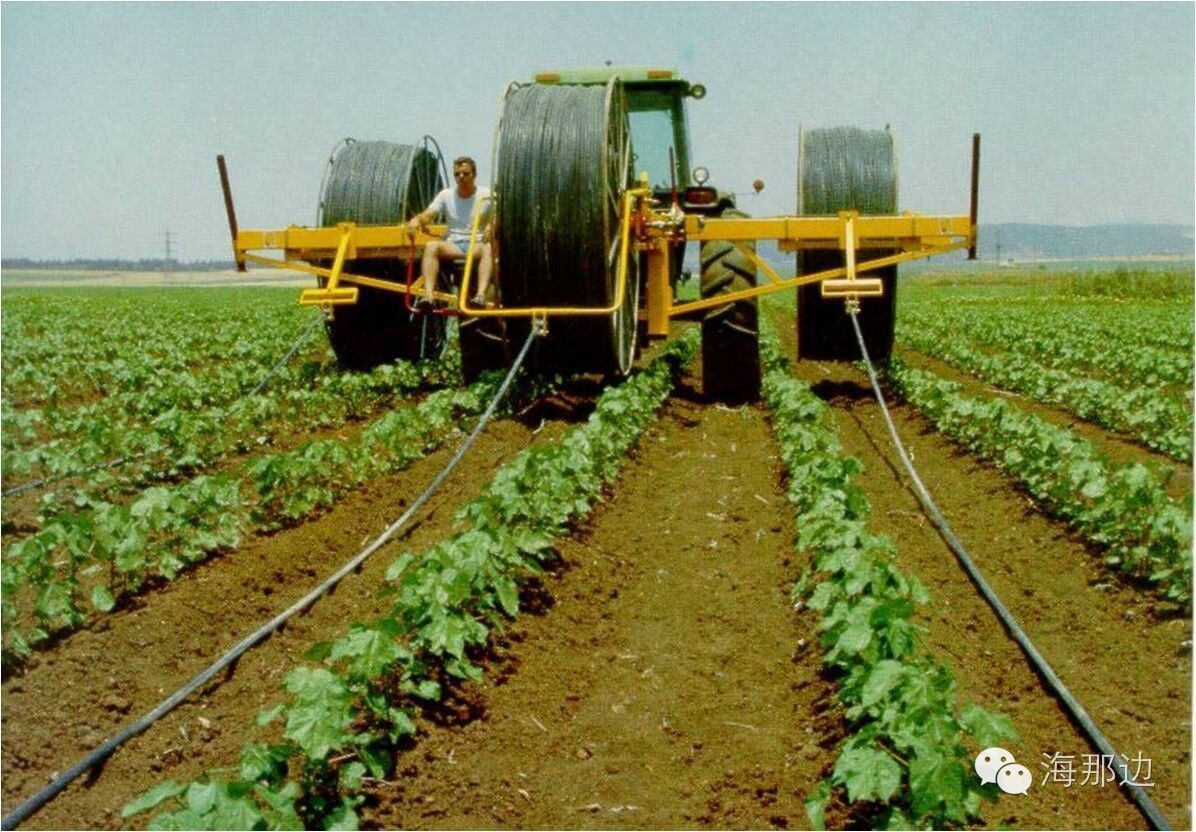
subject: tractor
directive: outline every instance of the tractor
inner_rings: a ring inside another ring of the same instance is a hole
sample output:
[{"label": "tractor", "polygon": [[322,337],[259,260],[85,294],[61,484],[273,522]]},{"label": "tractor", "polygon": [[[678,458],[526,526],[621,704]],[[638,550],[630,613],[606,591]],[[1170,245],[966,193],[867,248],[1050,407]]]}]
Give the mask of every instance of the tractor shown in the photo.
[{"label": "tractor", "polygon": [[[861,355],[846,314],[857,312],[870,356],[884,360],[893,344],[898,263],[964,248],[975,258],[979,136],[973,136],[970,214],[933,216],[897,212],[897,167],[890,131],[835,128],[802,131],[798,138],[797,210],[791,216],[752,218],[739,209],[734,194],[712,187],[705,167],[691,167],[685,99],[703,99],[706,88],[682,79],[674,69],[609,67],[539,73],[528,83],[511,82],[504,92],[495,133],[492,188],[496,266],[489,304],[470,304],[476,257],[472,245],[447,291],[438,291],[430,310],[411,303],[424,290],[418,268],[423,247],[445,231],[442,225],[413,233],[405,225],[447,181],[443,153],[429,136],[409,144],[346,140],[333,151],[321,187],[316,227],[239,230],[223,156],[218,162],[238,270],[252,263],[309,272],[319,284],[302,292],[299,302],[323,308],[332,347],[343,366],[362,369],[400,358],[419,359],[443,351],[455,322],[465,380],[507,365],[533,328],[541,335],[528,360],[533,371],[627,375],[645,341],[668,336],[674,319],[701,322],[703,393],[712,400],[734,403],[753,400],[759,394],[758,298],[775,292],[796,291],[797,358],[856,361]],[[686,247],[696,242],[701,270],[697,299],[680,299]],[[783,278],[755,250],[762,239],[795,256],[795,275]]]}]

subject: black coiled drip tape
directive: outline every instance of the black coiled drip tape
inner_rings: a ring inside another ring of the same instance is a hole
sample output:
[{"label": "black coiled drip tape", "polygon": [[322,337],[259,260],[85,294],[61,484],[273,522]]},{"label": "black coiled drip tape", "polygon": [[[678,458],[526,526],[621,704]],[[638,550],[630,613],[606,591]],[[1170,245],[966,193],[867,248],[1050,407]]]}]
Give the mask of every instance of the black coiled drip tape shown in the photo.
[{"label": "black coiled drip tape", "polygon": [[[803,131],[799,149],[799,175],[798,212],[804,215],[831,215],[850,210],[863,215],[888,215],[897,213],[898,183],[893,138],[887,130],[869,130],[853,127],[838,127]],[[798,289],[797,313],[798,357],[819,360],[857,360],[858,351],[842,300],[822,299],[819,285],[808,285]],[[888,266],[866,274],[882,280],[884,297],[863,299],[860,320],[870,353],[877,360],[884,361],[891,353],[896,313],[897,266]],[[798,254],[798,273],[805,275],[845,265],[842,251],[810,250]],[[891,250],[858,250],[857,262],[889,255]]]},{"label": "black coiled drip tape", "polygon": [[[506,96],[499,130],[496,172],[497,232],[504,306],[512,307],[543,306],[607,306],[615,300],[620,200],[630,181],[630,152],[627,110],[621,86],[614,82],[604,86],[530,86],[513,88]],[[623,313],[601,318],[561,318],[550,327],[550,336],[536,363],[542,366],[545,351],[552,351],[555,364],[579,370],[619,369],[626,319],[634,326],[634,309],[630,317]]]},{"label": "black coiled drip tape", "polygon": [[856,210],[862,215],[891,214],[897,212],[897,175],[892,135],[886,130],[866,130],[851,126],[811,130],[803,133],[800,151],[800,212],[807,215],[832,215],[841,210]]},{"label": "black coiled drip tape", "polygon": [[326,176],[320,199],[319,224],[324,226],[350,221],[363,225],[386,225],[399,223],[425,208],[443,186],[438,156],[427,147],[379,141],[366,142],[347,140],[336,153]]}]

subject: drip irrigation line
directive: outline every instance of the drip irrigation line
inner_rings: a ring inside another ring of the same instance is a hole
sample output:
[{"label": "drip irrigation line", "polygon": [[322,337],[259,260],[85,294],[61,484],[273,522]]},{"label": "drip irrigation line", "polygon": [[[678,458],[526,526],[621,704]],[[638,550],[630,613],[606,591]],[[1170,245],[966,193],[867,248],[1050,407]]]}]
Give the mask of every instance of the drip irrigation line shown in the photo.
[{"label": "drip irrigation line", "polygon": [[[61,474],[32,481],[4,490],[0,495],[6,497],[49,485],[62,480],[82,476],[100,471],[118,467],[160,453],[166,448],[155,449],[117,458],[90,466],[75,472]],[[257,395],[263,390],[274,375],[290,360],[318,323],[324,319],[317,314],[302,331],[290,349],[266,374],[252,391],[236,400],[229,409],[228,414],[235,412],[236,408],[252,397]]]},{"label": "drip irrigation line", "polygon": [[920,478],[899,437],[883,396],[855,312],[849,314],[875,397],[880,407],[892,442],[914,486],[919,500],[934,525],[982,596],[996,614],[1010,635],[1022,649],[1048,686],[1063,703],[1082,731],[1110,762],[1121,769],[1122,784],[1155,830],[1168,830],[1172,828],[1143,787],[1133,782],[1128,767],[1080,703],[1065,685],[988,583],[945,519]]},{"label": "drip irrigation line", "polygon": [[[894,136],[887,130],[873,130],[850,127],[799,130],[798,175],[798,212],[808,216],[832,216],[849,209],[863,215],[897,215],[899,176]],[[820,283],[798,287],[797,313],[798,355],[808,359],[855,360],[859,354],[842,303],[822,296]],[[887,355],[895,318],[897,265],[872,270],[870,275],[883,281],[883,296],[862,301],[861,325],[879,358]],[[824,249],[800,251],[797,256],[799,273],[806,275],[843,266],[843,252]],[[861,261],[892,254],[892,249],[858,249],[857,260]]]},{"label": "drip irrigation line", "polygon": [[304,329],[286,354],[280,359],[275,364],[251,392],[239,400],[232,410],[247,399],[257,395],[263,390],[274,375],[296,354],[300,347],[310,334],[323,319],[323,315],[316,315]]},{"label": "drip irrigation line", "polygon": [[0,830],[12,830],[52,799],[81,774],[103,761],[125,742],[143,732],[189,697],[194,692],[297,614],[303,612],[393,537],[428,500],[435,493],[472,445],[495,411],[525,360],[532,342],[540,333],[539,328],[533,327],[505,378],[468,437],[464,440],[451,460],[419,497],[388,527],[376,539],[317,587],[267,623],[246,637],[238,644],[143,716],[117,733],[54,779],[33,796],[0,820]]},{"label": "drip irrigation line", "polygon": [[[502,292],[504,306],[608,306],[615,298],[619,245],[619,217],[622,197],[630,182],[630,155],[627,105],[620,83],[613,81],[605,85],[533,85],[508,89],[496,137],[495,191],[498,198],[497,247],[503,258]],[[569,371],[623,369],[634,336],[636,291],[633,274],[622,308],[610,316],[581,316],[556,319],[553,336],[539,349],[538,362]]]},{"label": "drip irrigation line", "polygon": [[896,213],[898,182],[893,135],[886,130],[869,130],[853,127],[801,130],[799,141],[799,158],[798,204],[803,215],[835,215],[847,205],[862,215]]},{"label": "drip irrigation line", "polygon": [[598,304],[609,290],[607,262],[609,211],[604,192],[603,165],[608,152],[606,88],[599,86],[534,86],[517,89],[508,95],[499,136],[499,157],[496,188],[501,196],[503,216],[497,230],[499,246],[504,255],[504,291],[519,305],[531,302],[550,305]]}]

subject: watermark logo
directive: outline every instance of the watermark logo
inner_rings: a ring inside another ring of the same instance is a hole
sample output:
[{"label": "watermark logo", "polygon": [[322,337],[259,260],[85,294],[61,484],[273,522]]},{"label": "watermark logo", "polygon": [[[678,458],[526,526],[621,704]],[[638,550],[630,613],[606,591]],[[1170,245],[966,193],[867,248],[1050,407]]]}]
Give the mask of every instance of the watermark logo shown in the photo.
[{"label": "watermark logo", "polygon": [[1112,755],[1088,754],[1079,755],[1043,752],[1040,765],[1044,770],[1041,782],[1044,786],[1048,782],[1063,784],[1065,788],[1073,785],[1103,787],[1108,784],[1129,785],[1144,788],[1154,788],[1152,760],[1139,751],[1133,758],[1121,753],[1121,761],[1116,761]]},{"label": "watermark logo", "polygon": [[[1114,784],[1148,788],[1154,787],[1152,760],[1140,752],[1131,757],[1121,753],[1121,760],[1117,760],[1111,755],[1089,754],[1080,755],[1043,752],[1039,765],[1044,769],[1040,785],[1054,783],[1069,787],[1074,785],[1101,787]],[[1018,763],[1011,752],[1001,747],[989,747],[975,757],[974,768],[982,784],[996,784],[1004,793],[1026,795],[1035,778],[1027,767]]]},{"label": "watermark logo", "polygon": [[1015,762],[1004,766],[997,772],[997,782],[1002,791],[1008,794],[1026,794],[1033,781],[1029,769],[1022,765]]},{"label": "watermark logo", "polygon": [[1033,780],[1029,770],[1024,766],[1017,763],[1010,751],[999,747],[991,747],[980,752],[975,759],[974,768],[982,784],[994,783],[1007,794],[1026,794]]}]

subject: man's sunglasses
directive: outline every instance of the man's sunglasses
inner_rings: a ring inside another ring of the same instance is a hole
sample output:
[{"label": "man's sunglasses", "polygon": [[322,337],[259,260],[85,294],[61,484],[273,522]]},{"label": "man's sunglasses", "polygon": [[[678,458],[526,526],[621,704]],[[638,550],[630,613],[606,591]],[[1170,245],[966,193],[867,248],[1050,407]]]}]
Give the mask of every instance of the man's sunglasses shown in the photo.
[{"label": "man's sunglasses", "polygon": [[462,178],[475,175],[470,171],[454,171],[454,178]]}]

